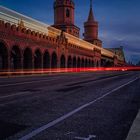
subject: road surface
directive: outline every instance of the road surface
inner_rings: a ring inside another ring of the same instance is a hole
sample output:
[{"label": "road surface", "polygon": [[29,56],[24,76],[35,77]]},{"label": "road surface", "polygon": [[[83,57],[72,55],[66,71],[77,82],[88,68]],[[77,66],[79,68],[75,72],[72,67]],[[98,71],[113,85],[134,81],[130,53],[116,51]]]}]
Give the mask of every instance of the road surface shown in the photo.
[{"label": "road surface", "polygon": [[76,140],[80,139],[87,140],[125,140],[128,134],[130,128],[137,114],[140,104],[140,72],[126,71],[122,72],[113,72],[97,72],[79,73],[75,73],[52,75],[34,76],[18,77],[4,78],[0,78],[0,140],[5,139],[14,140],[18,139],[21,140],[25,140],[29,139],[34,140]]}]

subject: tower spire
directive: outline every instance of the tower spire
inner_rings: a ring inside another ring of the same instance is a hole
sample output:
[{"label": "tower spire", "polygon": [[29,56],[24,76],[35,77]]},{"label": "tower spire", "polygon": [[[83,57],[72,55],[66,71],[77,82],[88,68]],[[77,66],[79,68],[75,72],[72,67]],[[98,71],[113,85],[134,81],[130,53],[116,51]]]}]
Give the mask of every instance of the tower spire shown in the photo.
[{"label": "tower spire", "polygon": [[101,47],[102,46],[102,42],[98,39],[98,23],[94,18],[93,9],[93,5],[92,4],[93,0],[88,1],[90,2],[90,8],[88,18],[86,22],[84,24],[84,31],[85,29],[84,36],[84,40],[85,40],[91,43]]},{"label": "tower spire", "polygon": [[94,17],[92,7],[92,0],[90,0],[90,9],[88,19],[89,22],[94,21]]},{"label": "tower spire", "polygon": [[90,8],[92,8],[92,0],[90,0]]}]

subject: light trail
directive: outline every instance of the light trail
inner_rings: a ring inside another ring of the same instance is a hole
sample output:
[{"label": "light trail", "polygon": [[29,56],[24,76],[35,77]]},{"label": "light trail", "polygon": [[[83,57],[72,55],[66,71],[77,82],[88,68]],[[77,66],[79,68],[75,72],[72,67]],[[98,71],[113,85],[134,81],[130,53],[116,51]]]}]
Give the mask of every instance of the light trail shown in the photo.
[{"label": "light trail", "polygon": [[45,69],[35,69],[23,70],[19,69],[21,70],[16,70],[12,71],[4,70],[0,72],[0,76],[5,76],[20,75],[27,75],[42,74],[46,74],[61,73],[67,73],[82,72],[89,72],[104,71],[140,71],[140,67],[136,67],[132,66],[134,67],[102,67],[94,68],[90,67],[84,68],[61,68]]}]

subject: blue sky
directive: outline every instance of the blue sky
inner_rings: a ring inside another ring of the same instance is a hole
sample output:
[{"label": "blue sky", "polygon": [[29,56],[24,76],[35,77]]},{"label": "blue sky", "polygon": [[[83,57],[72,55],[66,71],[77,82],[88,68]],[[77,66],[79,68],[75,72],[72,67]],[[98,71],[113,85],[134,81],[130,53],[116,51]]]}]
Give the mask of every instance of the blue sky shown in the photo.
[{"label": "blue sky", "polygon": [[[124,46],[125,55],[128,62],[130,60],[135,63],[140,60],[140,7],[140,0],[93,0],[93,7],[95,19],[99,22],[99,37],[103,42],[103,47],[107,48],[112,47],[110,48],[115,47]],[[48,24],[53,24],[54,19],[53,18],[53,4],[54,0],[0,0],[0,5],[4,6],[31,17],[44,22]],[[89,1],[91,0],[75,0],[75,24],[81,28],[81,37],[82,39],[83,28],[83,24],[87,19],[89,11]]]}]

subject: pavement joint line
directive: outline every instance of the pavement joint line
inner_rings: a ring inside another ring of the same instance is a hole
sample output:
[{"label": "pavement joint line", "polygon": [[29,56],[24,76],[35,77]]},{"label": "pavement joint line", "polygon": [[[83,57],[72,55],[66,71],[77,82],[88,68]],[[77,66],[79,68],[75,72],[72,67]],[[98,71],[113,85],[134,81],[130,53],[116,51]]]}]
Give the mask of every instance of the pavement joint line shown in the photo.
[{"label": "pavement joint line", "polygon": [[19,140],[28,140],[37,135],[43,131],[48,129],[53,126],[54,126],[59,123],[75,114],[76,113],[89,106],[100,100],[114,92],[134,82],[140,78],[140,77],[138,77],[134,79],[129,81],[129,82],[126,83],[108,92],[102,96],[90,102],[83,105],[68,113],[62,116],[51,122],[47,123],[47,124],[40,127],[36,129],[24,136],[18,139]]}]

